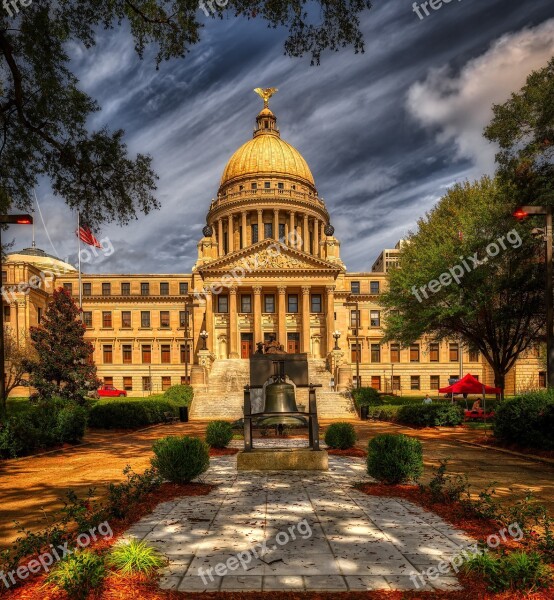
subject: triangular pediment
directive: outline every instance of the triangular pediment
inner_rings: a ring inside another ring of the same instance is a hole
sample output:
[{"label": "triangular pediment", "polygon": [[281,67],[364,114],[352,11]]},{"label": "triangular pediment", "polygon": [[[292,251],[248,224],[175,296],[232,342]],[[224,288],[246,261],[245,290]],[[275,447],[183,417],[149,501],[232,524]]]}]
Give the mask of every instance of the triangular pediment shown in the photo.
[{"label": "triangular pediment", "polygon": [[305,252],[292,248],[274,240],[264,240],[253,245],[212,261],[198,268],[198,272],[203,275],[211,273],[229,272],[235,269],[243,269],[249,273],[262,272],[268,272],[297,271],[319,273],[337,274],[344,270],[341,266],[323,259],[315,257]]}]

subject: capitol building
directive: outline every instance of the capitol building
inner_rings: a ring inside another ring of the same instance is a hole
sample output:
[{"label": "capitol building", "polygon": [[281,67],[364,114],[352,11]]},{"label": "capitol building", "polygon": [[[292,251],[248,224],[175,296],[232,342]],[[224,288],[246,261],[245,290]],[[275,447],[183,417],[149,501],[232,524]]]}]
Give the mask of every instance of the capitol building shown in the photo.
[{"label": "capitol building", "polygon": [[[288,353],[305,352],[309,358],[310,381],[324,386],[318,396],[320,416],[332,418],[346,417],[354,412],[348,390],[359,384],[403,395],[435,394],[463,369],[491,385],[494,376],[481,355],[461,348],[456,339],[439,343],[422,340],[406,349],[395,343],[382,343],[383,312],[378,299],[387,284],[387,271],[395,266],[400,246],[384,250],[367,272],[349,272],[341,258],[341,245],[332,225],[332,217],[318,191],[310,168],[300,152],[282,139],[275,114],[269,109],[267,95],[252,137],[233,154],[224,168],[215,200],[206,201],[206,224],[198,244],[198,257],[188,273],[162,274],[82,274],[82,309],[88,337],[94,345],[99,378],[135,397],[161,392],[172,385],[190,382],[195,389],[191,418],[239,417],[242,413],[242,387],[248,382],[249,358],[256,350],[256,344],[275,338]],[[67,264],[45,288],[17,294],[3,306],[6,323],[20,332],[39,322],[53,288],[62,286],[79,298],[78,272]],[[46,266],[61,262],[34,247],[10,254],[3,265],[3,285],[9,287],[40,273]],[[532,351],[516,364],[506,381],[506,394],[545,384],[544,368]]]}]

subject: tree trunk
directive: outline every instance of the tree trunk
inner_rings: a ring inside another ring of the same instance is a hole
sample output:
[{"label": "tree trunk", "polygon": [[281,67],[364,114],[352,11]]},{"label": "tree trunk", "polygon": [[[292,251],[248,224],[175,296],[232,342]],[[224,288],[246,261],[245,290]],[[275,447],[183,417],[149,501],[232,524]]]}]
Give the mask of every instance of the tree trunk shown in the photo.
[{"label": "tree trunk", "polygon": [[505,377],[506,373],[497,369],[494,369],[494,381],[495,387],[501,388],[501,393],[499,396],[497,393],[497,400],[504,400]]}]

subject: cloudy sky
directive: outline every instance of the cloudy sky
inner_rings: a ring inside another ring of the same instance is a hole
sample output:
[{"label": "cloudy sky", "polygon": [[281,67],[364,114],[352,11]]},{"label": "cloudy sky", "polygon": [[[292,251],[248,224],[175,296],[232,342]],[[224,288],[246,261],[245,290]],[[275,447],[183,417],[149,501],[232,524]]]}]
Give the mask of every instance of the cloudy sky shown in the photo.
[{"label": "cloudy sky", "polygon": [[[349,49],[323,56],[321,67],[312,67],[308,58],[294,59],[283,56],[284,31],[267,29],[261,20],[243,21],[231,16],[223,21],[207,19],[201,41],[185,59],[169,61],[156,70],[151,54],[139,61],[126,28],[100,34],[95,50],[72,48],[73,66],[85,91],[100,102],[102,109],[91,122],[91,127],[124,128],[130,152],[150,153],[160,178],[158,193],[161,209],[123,228],[113,225],[103,229],[100,237],[109,237],[115,251],[109,256],[100,255],[83,267],[85,272],[114,273],[190,273],[210,202],[216,194],[221,173],[233,152],[250,137],[262,101],[251,91],[256,87],[279,87],[279,92],[271,101],[283,138],[300,150],[310,166],[320,194],[325,200],[342,247],[342,256],[349,270],[367,271],[383,247],[392,247],[454,182],[494,172],[494,148],[480,135],[491,115],[491,104],[505,101],[511,92],[520,88],[529,72],[543,66],[554,53],[554,4],[552,0],[454,0],[420,21],[412,9],[412,0],[374,0],[374,7],[362,17],[367,52],[357,56]],[[76,260],[75,218],[60,199],[53,197],[44,181],[37,191],[43,220],[36,213],[36,244],[48,252]],[[31,245],[28,231],[14,231],[16,248]]]}]

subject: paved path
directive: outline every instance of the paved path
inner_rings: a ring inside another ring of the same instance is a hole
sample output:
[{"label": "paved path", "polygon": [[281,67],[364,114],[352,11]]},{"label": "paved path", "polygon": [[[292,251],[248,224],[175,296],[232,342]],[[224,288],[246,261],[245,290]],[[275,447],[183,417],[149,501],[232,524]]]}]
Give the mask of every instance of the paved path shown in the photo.
[{"label": "paved path", "polygon": [[[159,505],[152,514],[134,525],[126,534],[149,541],[170,560],[160,587],[185,591],[223,590],[227,591],[318,590],[337,591],[379,589],[415,589],[410,574],[449,559],[472,540],[434,515],[402,499],[370,497],[352,488],[354,482],[366,479],[364,460],[330,456],[330,472],[237,472],[235,456],[212,459],[212,465],[203,480],[219,485],[206,497],[184,498]],[[458,589],[458,583],[454,576],[445,575],[432,584],[436,589]],[[235,558],[240,552],[245,568]],[[266,553],[261,546],[265,540]]]}]

